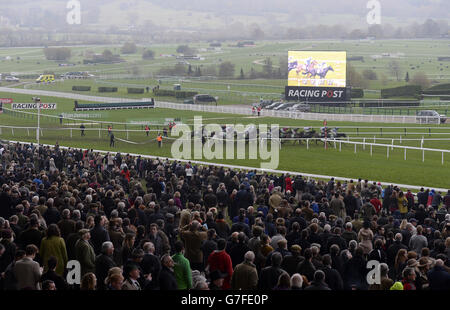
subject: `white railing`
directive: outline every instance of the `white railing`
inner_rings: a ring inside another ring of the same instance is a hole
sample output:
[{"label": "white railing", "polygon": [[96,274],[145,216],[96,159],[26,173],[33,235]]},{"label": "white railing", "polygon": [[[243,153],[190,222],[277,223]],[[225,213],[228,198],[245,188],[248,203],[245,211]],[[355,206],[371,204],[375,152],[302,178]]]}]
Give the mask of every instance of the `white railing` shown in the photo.
[{"label": "white railing", "polygon": [[441,164],[444,164],[444,153],[450,153],[450,150],[442,149],[424,148],[423,145],[424,139],[421,143],[421,147],[404,146],[396,145],[394,143],[394,139],[392,139],[392,144],[383,144],[366,142],[365,139],[363,142],[339,140],[335,139],[319,139],[324,142],[328,142],[333,144],[335,149],[337,149],[337,145],[339,142],[339,151],[341,151],[342,143],[354,145],[354,153],[357,153],[357,145],[363,146],[364,151],[366,147],[370,147],[370,155],[373,156],[373,147],[381,147],[386,148],[386,155],[388,159],[390,155],[390,150],[399,149],[404,150],[404,160],[407,160],[407,150],[417,150],[422,152],[422,162],[426,161],[425,160],[425,151],[441,153]]},{"label": "white railing", "polygon": [[[265,110],[263,109],[259,115],[269,117],[309,120],[316,120],[321,121],[325,120],[330,121],[341,121],[364,122],[375,122],[398,123],[417,123],[418,119],[417,116],[387,115],[373,115],[351,114],[335,114],[319,113],[301,112],[287,111]],[[231,105],[224,106],[224,105],[219,106],[207,105],[185,104],[175,103],[169,102],[155,101],[155,107],[183,110],[206,112],[223,113],[245,115],[255,115],[252,111],[252,107],[245,108],[239,107],[235,107]],[[420,118],[426,121],[437,119],[434,117],[429,117],[421,116]]]},{"label": "white railing", "polygon": [[[389,115],[373,115],[351,114],[335,114],[319,113],[301,112],[285,111],[267,110],[263,109],[260,116],[283,118],[287,118],[299,120],[336,121],[369,122],[402,123],[418,123],[418,116]],[[65,98],[83,101],[106,102],[114,103],[119,102],[135,102],[140,100],[137,99],[91,96],[72,93],[14,88],[0,87],[0,92],[6,92]],[[232,105],[227,106],[223,105],[219,106],[175,103],[171,102],[155,101],[155,107],[172,109],[204,112],[223,113],[243,115],[254,115],[250,106],[248,108],[236,107]],[[420,118],[426,121],[436,119],[436,117],[431,117],[421,116]]]}]

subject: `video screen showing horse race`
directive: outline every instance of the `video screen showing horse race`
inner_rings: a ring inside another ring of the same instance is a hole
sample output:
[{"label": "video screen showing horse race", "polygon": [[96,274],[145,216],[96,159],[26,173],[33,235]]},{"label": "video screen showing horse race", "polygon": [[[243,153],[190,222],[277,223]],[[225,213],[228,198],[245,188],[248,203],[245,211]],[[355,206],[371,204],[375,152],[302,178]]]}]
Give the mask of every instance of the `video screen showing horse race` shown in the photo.
[{"label": "video screen showing horse race", "polygon": [[[450,289],[450,68],[449,1],[403,0],[388,2],[350,0],[340,10],[330,9],[332,1],[324,0],[274,4],[266,0],[257,1],[265,10],[255,9],[253,1],[197,1],[188,5],[182,1],[68,1],[46,0],[39,9],[32,0],[5,3],[0,8],[0,289],[148,290],[239,289],[365,290]],[[371,278],[353,266],[376,260],[383,281]],[[34,270],[36,281],[25,275],[25,265]],[[221,258],[232,263],[225,271],[220,265]],[[65,248],[55,253],[57,236]],[[317,12],[313,2],[330,13]],[[188,304],[198,302],[189,295]]]}]

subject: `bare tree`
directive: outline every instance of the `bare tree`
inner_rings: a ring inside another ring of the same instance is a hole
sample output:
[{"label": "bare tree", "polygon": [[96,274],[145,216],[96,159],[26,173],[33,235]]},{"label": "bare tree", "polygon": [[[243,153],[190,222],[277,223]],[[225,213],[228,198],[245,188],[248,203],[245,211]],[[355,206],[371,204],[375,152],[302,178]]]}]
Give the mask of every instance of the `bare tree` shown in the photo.
[{"label": "bare tree", "polygon": [[400,64],[397,60],[393,60],[389,62],[388,67],[390,73],[396,78],[398,82],[401,74],[401,68]]},{"label": "bare tree", "polygon": [[416,73],[415,73],[411,80],[411,83],[409,84],[415,85],[419,85],[423,87],[423,88],[427,88],[431,85],[430,81],[427,76],[424,72],[418,72]]}]

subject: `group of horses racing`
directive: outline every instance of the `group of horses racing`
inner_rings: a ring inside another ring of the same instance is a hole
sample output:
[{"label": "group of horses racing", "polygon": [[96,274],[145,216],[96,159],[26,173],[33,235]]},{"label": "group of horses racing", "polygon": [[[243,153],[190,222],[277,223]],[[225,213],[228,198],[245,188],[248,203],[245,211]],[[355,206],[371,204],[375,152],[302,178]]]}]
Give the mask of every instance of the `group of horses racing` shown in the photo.
[{"label": "group of horses racing", "polygon": [[[232,139],[235,141],[240,140],[245,140],[245,143],[249,143],[250,140],[256,140],[261,142],[269,140],[277,137],[277,135],[274,135],[271,128],[267,128],[267,131],[260,132],[256,125],[249,125],[243,130],[237,130],[232,126],[228,125],[226,126],[221,126],[221,130],[211,131],[204,126],[191,133],[191,138],[201,138],[203,144],[213,140],[220,140],[224,142],[227,140]],[[297,128],[287,127],[279,128],[278,132],[278,138],[281,145],[292,141],[292,144],[301,144],[308,139],[315,140],[316,144],[323,139],[329,139],[328,144],[333,140],[347,137],[346,133],[339,133],[337,127],[332,128],[326,127],[322,127],[319,133],[310,127]]]}]

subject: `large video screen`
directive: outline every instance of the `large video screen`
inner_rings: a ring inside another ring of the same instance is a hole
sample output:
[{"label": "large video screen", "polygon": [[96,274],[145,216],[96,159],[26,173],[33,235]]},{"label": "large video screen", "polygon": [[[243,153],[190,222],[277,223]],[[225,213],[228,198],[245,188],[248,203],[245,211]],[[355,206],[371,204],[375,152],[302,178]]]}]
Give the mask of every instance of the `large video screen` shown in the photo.
[{"label": "large video screen", "polygon": [[288,86],[307,87],[342,87],[342,88],[346,87],[346,52],[302,51],[289,51],[288,56]]}]

